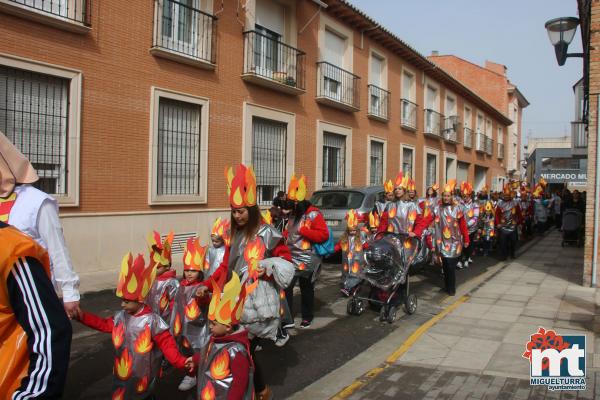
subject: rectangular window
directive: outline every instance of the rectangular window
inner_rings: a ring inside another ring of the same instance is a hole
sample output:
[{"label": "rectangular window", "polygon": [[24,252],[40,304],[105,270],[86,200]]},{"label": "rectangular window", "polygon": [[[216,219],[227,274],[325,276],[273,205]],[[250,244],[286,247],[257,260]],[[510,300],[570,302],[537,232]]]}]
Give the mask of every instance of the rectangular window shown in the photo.
[{"label": "rectangular window", "polygon": [[414,83],[414,76],[411,72],[404,71],[402,79],[402,98],[411,101],[415,102]]},{"label": "rectangular window", "polygon": [[383,180],[384,154],[384,143],[377,141],[370,141],[370,176],[369,185],[378,185],[382,184]]},{"label": "rectangular window", "polygon": [[498,134],[497,132],[498,138],[497,137],[498,143],[502,144],[504,143],[503,136],[503,129],[500,127],[498,127]]},{"label": "rectangular window", "polygon": [[477,115],[476,126],[476,132],[479,133],[484,133],[484,117],[480,114]]},{"label": "rectangular window", "polygon": [[470,108],[469,107],[465,107],[464,112],[464,121],[463,123],[465,128],[471,128],[472,112]]},{"label": "rectangular window", "polygon": [[346,39],[326,29],[325,34],[325,47],[323,56],[325,61],[334,65],[335,66],[342,68],[344,67],[344,57],[346,46]]},{"label": "rectangular window", "polygon": [[433,87],[428,85],[427,87],[426,100],[426,108],[431,110],[438,111],[437,108],[437,89]]},{"label": "rectangular window", "polygon": [[373,54],[371,56],[371,70],[370,83],[374,85],[379,87],[383,87],[383,65],[384,61],[379,57]]},{"label": "rectangular window", "polygon": [[200,195],[200,175],[201,105],[162,97],[159,100],[157,169],[157,196],[179,196],[183,195],[196,196]]},{"label": "rectangular window", "polygon": [[67,195],[68,189],[67,184],[69,171],[67,167],[67,152],[69,108],[69,94],[70,80],[53,76],[36,73],[8,67],[0,66],[0,128],[17,148],[29,159],[41,179],[34,185],[49,194],[58,195]]},{"label": "rectangular window", "polygon": [[430,154],[428,153],[426,157],[426,187],[430,187],[432,185],[437,182],[437,156],[434,154]]},{"label": "rectangular window", "polygon": [[414,154],[414,150],[411,148],[403,147],[402,152],[402,170],[404,174],[413,177]]},{"label": "rectangular window", "polygon": [[255,72],[261,75],[269,77],[273,77],[273,72],[277,72],[279,64],[278,44],[281,40],[281,36],[275,32],[256,24],[255,29],[258,34],[254,36],[254,63],[256,71]]},{"label": "rectangular window", "polygon": [[457,115],[456,108],[456,102],[455,98],[448,96],[446,97],[445,112],[446,117],[449,117]]},{"label": "rectangular window", "polygon": [[287,123],[254,117],[252,124],[253,133],[252,138],[252,164],[255,170],[257,182],[257,194],[258,204],[265,205],[271,204],[277,192],[281,190],[285,190],[286,168],[287,128]]},{"label": "rectangular window", "polygon": [[345,186],[345,171],[346,137],[344,136],[328,132],[324,132],[323,137],[323,168],[322,185],[323,187],[332,186]]}]

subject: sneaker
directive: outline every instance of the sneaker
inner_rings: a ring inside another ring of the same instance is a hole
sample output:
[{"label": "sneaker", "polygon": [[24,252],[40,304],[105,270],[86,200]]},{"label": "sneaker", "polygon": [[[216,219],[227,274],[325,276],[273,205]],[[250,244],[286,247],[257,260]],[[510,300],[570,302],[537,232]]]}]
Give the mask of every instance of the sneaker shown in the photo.
[{"label": "sneaker", "polygon": [[196,386],[196,377],[189,376],[185,376],[177,388],[181,391],[187,391],[191,389]]},{"label": "sneaker", "polygon": [[256,346],[254,351],[257,352],[262,351],[263,349],[261,345],[258,345]]},{"label": "sneaker", "polygon": [[463,265],[463,268],[468,268],[470,262],[469,261],[465,261]]},{"label": "sneaker", "polygon": [[469,257],[467,261],[469,262],[467,263],[473,263],[473,261],[471,257]]},{"label": "sneaker", "polygon": [[463,264],[460,260],[457,264],[456,268],[458,269],[462,269],[463,268]]},{"label": "sneaker", "polygon": [[307,320],[303,320],[300,325],[300,327],[305,329],[310,327],[312,323],[312,321]]},{"label": "sneaker", "polygon": [[278,347],[282,347],[289,341],[290,337],[290,335],[286,333],[284,335],[278,336],[275,342],[275,345]]},{"label": "sneaker", "polygon": [[289,322],[291,323],[287,323],[283,325],[282,326],[283,329],[295,329],[295,323],[293,322]]}]

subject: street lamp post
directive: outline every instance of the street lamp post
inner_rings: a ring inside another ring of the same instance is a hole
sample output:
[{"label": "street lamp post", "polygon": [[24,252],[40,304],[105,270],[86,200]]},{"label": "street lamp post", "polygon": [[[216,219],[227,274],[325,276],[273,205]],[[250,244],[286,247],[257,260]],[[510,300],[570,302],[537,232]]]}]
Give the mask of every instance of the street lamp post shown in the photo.
[{"label": "street lamp post", "polygon": [[556,58],[559,66],[563,66],[568,57],[583,57],[583,53],[574,53],[568,54],[567,51],[569,45],[573,39],[580,21],[574,17],[561,17],[559,18],[551,19],[544,24],[550,40],[555,49]]}]

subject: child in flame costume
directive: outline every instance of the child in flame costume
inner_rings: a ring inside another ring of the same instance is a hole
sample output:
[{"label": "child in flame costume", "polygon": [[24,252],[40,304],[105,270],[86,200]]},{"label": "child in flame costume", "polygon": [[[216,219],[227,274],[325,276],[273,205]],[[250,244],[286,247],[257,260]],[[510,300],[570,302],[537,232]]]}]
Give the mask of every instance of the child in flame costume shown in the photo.
[{"label": "child in flame costume", "polygon": [[335,252],[342,252],[342,287],[341,292],[348,297],[356,287],[357,288],[362,279],[362,273],[365,262],[364,260],[363,251],[367,246],[368,235],[364,230],[359,227],[358,213],[354,209],[350,209],[346,216],[347,224],[347,228],[345,233],[335,247]]},{"label": "child in flame costume", "polygon": [[513,199],[513,191],[509,184],[505,184],[503,192],[503,199],[498,201],[495,213],[495,224],[498,230],[499,238],[499,243],[501,259],[504,260],[510,255],[514,259],[518,237],[517,227],[522,221],[521,209],[518,201]]},{"label": "child in flame costume", "polygon": [[117,297],[122,299],[122,309],[112,317],[104,319],[85,311],[80,312],[79,321],[89,327],[102,332],[111,333],[115,352],[113,388],[112,400],[138,400],[152,398],[152,394],[160,373],[162,354],[175,368],[191,367],[191,358],[187,359],[177,350],[177,346],[169,331],[169,327],[158,314],[154,313],[149,306],[144,303],[156,276],[156,269],[152,264],[146,268],[143,256],[139,255],[134,259],[130,252],[123,257],[116,292]]},{"label": "child in flame costume", "polygon": [[[208,269],[208,264],[205,257],[207,248],[200,245],[197,238],[190,238],[187,242],[183,257],[184,277],[175,296],[171,322],[171,330],[181,353],[190,357],[195,351],[200,351],[207,345],[210,335],[207,320],[207,300],[196,298],[196,292],[202,281],[204,271]],[[179,387],[180,390],[185,391],[195,387],[195,377],[187,375],[183,379]]]},{"label": "child in flame costume", "polygon": [[548,211],[547,207],[543,204],[543,197],[546,184],[544,180],[540,180],[540,182],[536,185],[532,194],[533,200],[532,202],[534,210],[533,213],[533,222],[538,233],[539,234],[543,234],[546,229],[548,218]]},{"label": "child in flame costume", "polygon": [[248,332],[239,326],[240,320],[248,294],[256,288],[256,282],[249,284],[247,280],[242,284],[237,273],[232,272],[230,280],[224,285],[225,275],[219,275],[219,282],[213,282],[213,293],[210,304],[208,316],[211,332],[210,342],[205,351],[194,356],[195,364],[199,364],[197,372],[197,399],[202,400],[208,399],[221,400],[254,400],[253,373],[253,364],[250,352]]},{"label": "child in flame costume", "polygon": [[230,238],[230,223],[228,219],[221,219],[220,217],[215,220],[211,230],[211,238],[212,246],[209,247],[208,252],[208,263],[209,267],[207,271],[205,271],[205,279],[208,279],[217,269],[223,260],[225,254],[226,246],[229,246]]},{"label": "child in flame costume", "polygon": [[[463,181],[460,186],[460,191],[462,198],[460,203],[464,217],[465,217],[467,225],[470,243],[475,244],[477,233],[479,226],[479,220],[480,210],[479,203],[473,200],[473,189],[470,183]],[[474,245],[464,248],[464,249],[461,259],[457,264],[457,268],[467,268],[473,261],[471,257],[474,253]]]},{"label": "child in flame costume", "polygon": [[463,216],[463,210],[461,206],[453,200],[453,195],[455,186],[455,182],[451,179],[443,188],[441,201],[436,207],[434,211],[434,234],[436,250],[442,261],[445,283],[445,289],[449,295],[454,295],[456,290],[455,273],[456,266],[464,248],[470,245],[468,228],[466,222]]},{"label": "child in flame costume", "polygon": [[483,251],[483,255],[487,256],[491,250],[492,244],[496,236],[495,227],[495,211],[492,202],[489,200],[487,200],[484,205],[480,217],[481,246]]},{"label": "child in flame costume", "polygon": [[384,195],[383,199],[376,201],[373,208],[372,212],[381,218],[386,209],[388,203],[394,200],[394,182],[390,179],[383,183],[384,191]]},{"label": "child in flame costume", "polygon": [[171,269],[171,248],[174,235],[170,231],[165,240],[161,242],[161,238],[159,233],[155,231],[149,235],[148,242],[150,249],[150,263],[156,270],[156,277],[147,297],[146,303],[154,312],[162,317],[165,322],[170,322],[173,305],[173,301],[179,285],[175,270]]},{"label": "child in flame costume", "polygon": [[369,213],[368,228],[368,239],[371,240],[375,240],[379,228],[380,222],[380,215],[376,213],[372,212]]}]

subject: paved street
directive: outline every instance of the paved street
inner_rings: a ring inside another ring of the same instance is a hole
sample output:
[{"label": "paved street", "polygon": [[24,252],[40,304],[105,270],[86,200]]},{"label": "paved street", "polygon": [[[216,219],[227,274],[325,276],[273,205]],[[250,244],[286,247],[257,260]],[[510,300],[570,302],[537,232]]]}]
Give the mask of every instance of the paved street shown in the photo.
[{"label": "paved street", "polygon": [[[391,350],[389,346],[406,337],[432,316],[440,312],[447,304],[447,297],[440,289],[441,279],[437,270],[429,269],[411,276],[412,288],[418,295],[419,303],[417,312],[411,316],[404,316],[393,324],[379,322],[377,312],[369,310],[359,317],[346,315],[346,299],[339,295],[339,266],[333,263],[326,265],[317,289],[316,320],[309,330],[298,330],[285,347],[279,348],[268,344],[258,355],[259,361],[269,372],[268,380],[278,398],[285,398],[315,382],[358,356],[367,358],[366,362],[360,362],[361,366],[380,363]],[[74,336],[71,362],[65,399],[106,399],[109,394],[113,359],[110,335],[100,334],[74,322]],[[120,306],[112,290],[87,294],[83,300],[83,308],[105,316],[109,315]],[[469,281],[463,288],[472,286],[487,274],[498,268],[497,260],[491,258],[478,258],[475,265],[458,273],[458,284]],[[179,393],[176,388],[182,375],[176,372],[167,376],[160,384],[159,398],[173,398],[173,393]],[[378,350],[369,347],[379,343],[382,347]]]}]

